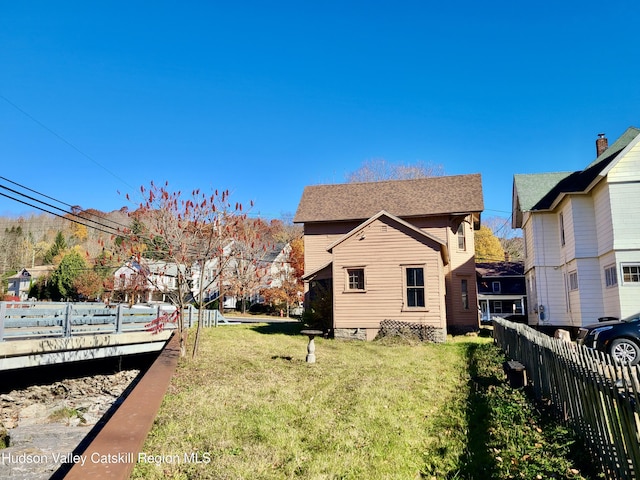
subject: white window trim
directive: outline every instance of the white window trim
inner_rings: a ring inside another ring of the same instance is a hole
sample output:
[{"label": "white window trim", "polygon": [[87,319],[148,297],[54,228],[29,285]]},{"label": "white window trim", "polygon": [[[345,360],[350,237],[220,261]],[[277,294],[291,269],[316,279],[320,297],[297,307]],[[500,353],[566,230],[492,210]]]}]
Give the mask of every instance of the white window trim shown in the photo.
[{"label": "white window trim", "polygon": [[[401,264],[402,286],[402,311],[409,312],[425,311],[429,311],[428,307],[427,288],[427,280],[426,275],[427,271],[426,264]],[[406,272],[408,268],[420,268],[423,270],[424,290],[424,306],[412,307],[408,307],[408,300],[407,291],[408,287],[406,279]]]},{"label": "white window trim", "polygon": [[[463,221],[459,226],[457,232],[456,230],[457,251],[467,251],[467,244],[466,231],[465,222]],[[460,243],[461,239],[463,244],[461,248]]]},{"label": "white window trim", "polygon": [[[605,288],[613,288],[618,286],[618,280],[617,269],[615,264],[611,264],[604,267]],[[609,280],[613,280],[610,282]]]},{"label": "white window trim", "polygon": [[573,271],[568,272],[568,283],[569,291],[575,291],[579,290],[579,286],[578,279],[577,270],[573,270]]},{"label": "white window trim", "polygon": [[[343,293],[366,293],[367,289],[367,280],[366,267],[361,265],[359,266],[353,266],[343,267],[344,273],[344,282],[345,280],[344,286]],[[363,278],[363,289],[351,289],[349,279],[349,272],[354,270],[362,270]]]},{"label": "white window trim", "polygon": [[621,276],[620,274],[621,284],[624,285],[631,285],[640,286],[640,281],[636,282],[637,281],[626,281],[624,277],[624,268],[627,267],[637,267],[640,274],[640,262],[638,263],[633,262],[629,262],[627,263],[621,263],[620,268]]}]

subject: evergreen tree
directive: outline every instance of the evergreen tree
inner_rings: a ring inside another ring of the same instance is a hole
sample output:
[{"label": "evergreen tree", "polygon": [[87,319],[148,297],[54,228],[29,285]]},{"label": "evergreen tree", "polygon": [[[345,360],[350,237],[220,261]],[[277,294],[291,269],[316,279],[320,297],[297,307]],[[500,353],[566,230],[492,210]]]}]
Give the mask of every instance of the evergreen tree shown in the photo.
[{"label": "evergreen tree", "polygon": [[52,272],[50,285],[52,300],[76,299],[77,293],[74,283],[77,277],[87,270],[87,264],[83,257],[76,251],[71,251],[64,256],[56,269]]},{"label": "evergreen tree", "polygon": [[45,264],[53,264],[56,257],[65,252],[67,248],[67,244],[63,234],[60,230],[56,236],[53,244],[47,252],[44,257]]}]

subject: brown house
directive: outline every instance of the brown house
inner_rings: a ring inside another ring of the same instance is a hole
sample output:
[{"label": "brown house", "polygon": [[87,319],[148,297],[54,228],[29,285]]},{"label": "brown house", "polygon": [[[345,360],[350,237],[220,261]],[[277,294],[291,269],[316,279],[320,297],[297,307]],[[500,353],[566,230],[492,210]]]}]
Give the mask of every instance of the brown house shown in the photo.
[{"label": "brown house", "polygon": [[481,175],[474,174],[393,181],[309,186],[305,188],[293,222],[304,224],[305,271],[305,299],[307,307],[320,293],[330,297],[332,309],[327,314],[335,336],[374,339],[384,319],[430,326],[440,331],[439,339],[445,339],[447,331],[467,331],[479,328],[474,251],[474,229],[478,229],[483,203]]}]

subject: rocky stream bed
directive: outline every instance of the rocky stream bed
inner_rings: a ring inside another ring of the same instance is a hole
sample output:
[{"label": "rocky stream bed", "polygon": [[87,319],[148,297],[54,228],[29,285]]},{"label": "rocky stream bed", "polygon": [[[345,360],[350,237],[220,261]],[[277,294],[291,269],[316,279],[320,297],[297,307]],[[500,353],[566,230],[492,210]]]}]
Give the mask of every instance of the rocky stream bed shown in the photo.
[{"label": "rocky stream bed", "polygon": [[14,390],[0,395],[0,479],[25,480],[49,479],[61,465],[68,462],[68,457],[91,431],[110,408],[118,403],[127,388],[139,374],[139,370],[126,370],[111,374],[105,374],[71,379]]}]

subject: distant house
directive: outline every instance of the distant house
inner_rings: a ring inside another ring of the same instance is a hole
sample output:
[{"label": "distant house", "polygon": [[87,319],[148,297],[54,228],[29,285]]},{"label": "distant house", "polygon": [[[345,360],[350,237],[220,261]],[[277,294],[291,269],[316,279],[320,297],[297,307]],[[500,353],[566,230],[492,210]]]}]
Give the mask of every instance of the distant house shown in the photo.
[{"label": "distant house", "polygon": [[505,262],[490,262],[476,263],[478,298],[481,317],[481,321],[487,322],[496,317],[522,316],[526,315],[526,289],[523,262]]},{"label": "distant house", "polygon": [[16,297],[23,301],[27,300],[31,287],[36,280],[43,275],[47,275],[53,271],[55,267],[51,265],[47,265],[43,266],[35,266],[28,269],[24,268],[20,270],[17,274],[8,278],[8,295]]},{"label": "distant house", "polygon": [[640,129],[631,127],[610,146],[603,134],[596,140],[597,158],[580,171],[556,172],[539,174],[515,175],[513,185],[513,228],[522,228],[525,244],[525,271],[527,294],[530,306],[528,316],[529,324],[544,327],[577,327],[597,321],[601,317],[623,317],[640,312],[640,223],[636,221],[640,204]]},{"label": "distant house", "polygon": [[305,188],[293,222],[304,224],[305,282],[305,308],[321,292],[329,292],[332,298],[330,324],[336,337],[371,339],[375,337],[383,320],[392,320],[431,326],[440,331],[442,341],[448,331],[465,331],[478,329],[474,252],[474,229],[479,229],[483,200],[480,174],[436,177],[409,180],[309,186]]},{"label": "distant house", "polygon": [[174,264],[158,261],[146,261],[141,264],[137,261],[131,260],[115,271],[113,289],[114,293],[120,296],[120,300],[132,303],[157,302],[168,302],[170,294],[177,290],[177,279],[178,269]]}]

